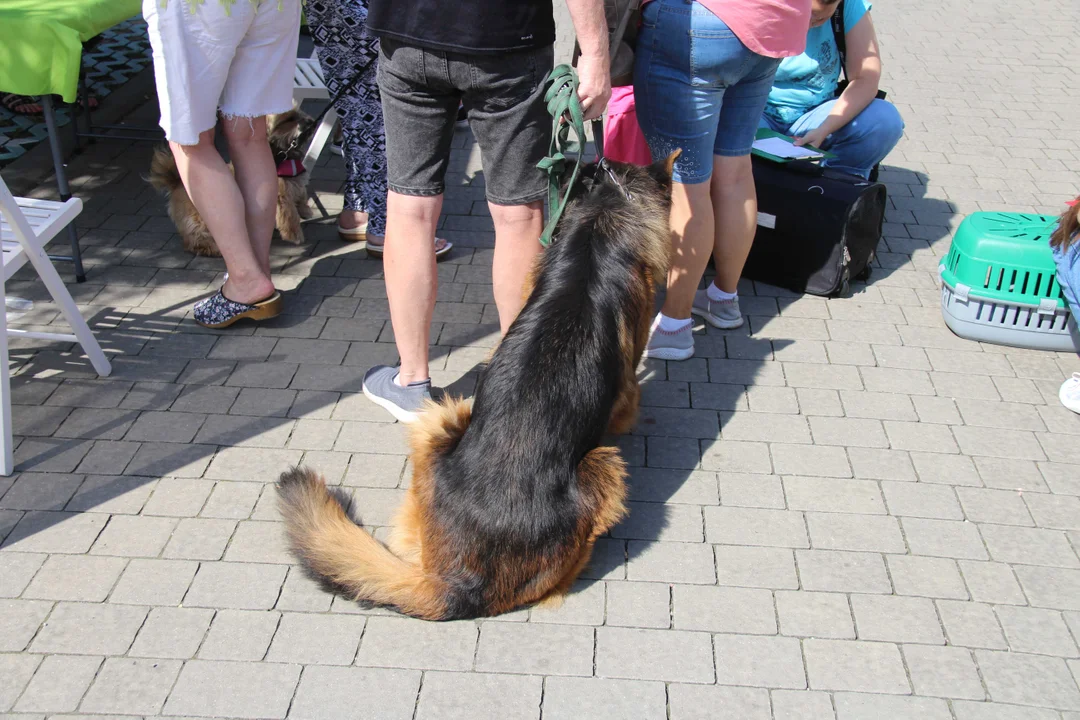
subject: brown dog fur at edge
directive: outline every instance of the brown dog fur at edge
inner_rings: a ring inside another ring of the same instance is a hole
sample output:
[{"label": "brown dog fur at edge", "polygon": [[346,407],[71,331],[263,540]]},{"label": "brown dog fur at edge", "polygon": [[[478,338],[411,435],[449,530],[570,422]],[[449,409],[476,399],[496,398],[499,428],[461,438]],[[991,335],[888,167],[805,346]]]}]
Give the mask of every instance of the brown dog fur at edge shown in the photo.
[{"label": "brown dog fur at edge", "polygon": [[[149,183],[168,198],[168,213],[181,236],[184,249],[197,256],[219,257],[221,253],[209,229],[192,202],[183,184],[172,153],[166,148],[158,148],[152,156]],[[314,216],[309,204],[307,185],[310,174],[306,171],[295,177],[278,177],[278,198],[276,210],[276,226],[283,240],[295,244],[304,243],[302,220]],[[297,109],[267,117],[269,144],[276,154],[284,154],[290,159],[298,159],[303,156],[298,148],[287,151],[292,142],[311,118]],[[227,165],[232,171],[232,163]]]},{"label": "brown dog fur at edge", "polygon": [[647,340],[655,295],[654,280],[665,277],[669,260],[670,169],[676,154],[665,163],[643,168],[615,163],[591,167],[560,225],[556,240],[536,262],[529,299],[481,374],[473,401],[450,398],[429,405],[409,429],[413,478],[385,545],[355,523],[315,470],[296,468],[281,475],[277,487],[291,549],[311,574],[345,591],[351,597],[393,607],[406,614],[434,621],[495,615],[564,595],[588,562],[596,539],[610,530],[626,513],[626,468],[617,448],[602,443],[605,432],[627,432],[636,419],[640,391],[635,373]]}]

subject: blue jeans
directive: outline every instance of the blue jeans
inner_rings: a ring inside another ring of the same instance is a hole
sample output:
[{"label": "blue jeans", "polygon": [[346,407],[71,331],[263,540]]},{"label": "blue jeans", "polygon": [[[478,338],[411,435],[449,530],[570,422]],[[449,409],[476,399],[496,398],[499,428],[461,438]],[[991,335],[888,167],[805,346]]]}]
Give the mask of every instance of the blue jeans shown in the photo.
[{"label": "blue jeans", "polygon": [[[875,99],[849,123],[827,137],[820,149],[836,154],[835,158],[826,159],[822,164],[867,179],[872,168],[883,160],[903,136],[904,124],[897,108],[886,100]],[[794,136],[801,136],[821,126],[836,104],[836,100],[831,100],[806,113],[787,127],[768,116],[761,116],[760,127]]]},{"label": "blue jeans", "polygon": [[1069,247],[1063,251],[1060,246],[1051,249],[1056,266],[1056,274],[1059,285],[1071,312],[1080,325],[1080,237],[1074,237]]},{"label": "blue jeans", "polygon": [[706,183],[711,177],[714,155],[737,157],[749,155],[779,60],[754,54],[741,42],[720,18],[693,0],[654,0],[645,5],[642,15],[643,23],[636,46],[634,91],[638,121],[655,160],[665,158],[678,148],[683,151],[674,166],[673,179],[682,184]]}]

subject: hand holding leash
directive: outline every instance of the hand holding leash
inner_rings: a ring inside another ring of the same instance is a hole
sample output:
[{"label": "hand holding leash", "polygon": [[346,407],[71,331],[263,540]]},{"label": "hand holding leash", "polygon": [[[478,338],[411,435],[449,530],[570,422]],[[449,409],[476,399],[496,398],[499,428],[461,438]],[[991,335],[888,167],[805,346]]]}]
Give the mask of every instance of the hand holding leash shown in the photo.
[{"label": "hand holding leash", "polygon": [[577,95],[583,111],[584,121],[598,120],[603,114],[611,97],[611,88],[610,67],[605,58],[583,55],[578,59],[577,70],[579,81]]},{"label": "hand holding leash", "polygon": [[[538,163],[537,167],[548,173],[549,185],[548,197],[550,218],[540,238],[541,245],[546,247],[550,244],[554,230],[561,216],[573,185],[577,179],[582,162],[581,155],[585,142],[584,114],[579,96],[579,79],[575,69],[565,63],[556,67],[549,76],[550,86],[545,95],[547,109],[552,118],[552,137],[548,155]],[[569,153],[575,154],[573,170],[567,184],[565,193],[560,197],[561,180],[565,171]],[[572,129],[577,139],[572,142],[569,137]]]}]

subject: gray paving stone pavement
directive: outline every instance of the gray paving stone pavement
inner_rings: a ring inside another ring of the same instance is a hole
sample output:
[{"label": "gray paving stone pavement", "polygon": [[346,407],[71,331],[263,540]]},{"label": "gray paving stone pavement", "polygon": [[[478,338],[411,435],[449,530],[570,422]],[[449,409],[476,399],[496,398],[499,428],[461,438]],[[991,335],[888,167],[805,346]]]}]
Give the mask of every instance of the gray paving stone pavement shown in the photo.
[{"label": "gray paving stone pavement", "polygon": [[[426,624],[335,597],[304,576],[286,552],[270,483],[290,464],[309,463],[353,495],[359,512],[381,534],[411,477],[402,428],[357,392],[366,366],[396,360],[379,261],[338,240],[331,223],[310,223],[305,246],[274,245],[273,266],[286,298],[286,313],[270,323],[209,332],[191,322],[190,305],[221,281],[222,261],[184,254],[160,199],[144,182],[150,147],[100,141],[72,159],[68,170],[86,209],[77,220],[89,281],[69,287],[113,362],[113,377],[101,380],[69,344],[11,341],[17,469],[0,483],[0,710],[4,717],[159,717],[452,719],[626,718],[1079,720],[1080,703],[1080,418],[1058,407],[1058,384],[1080,366],[1077,356],[1000,347],[959,339],[943,326],[934,274],[958,225],[969,212],[998,209],[1056,214],[1080,188],[1080,95],[1073,77],[1080,8],[1065,0],[1012,4],[916,0],[874,6],[889,95],[904,115],[907,133],[881,173],[891,199],[875,273],[849,297],[824,301],[749,282],[740,285],[749,324],[733,332],[697,327],[698,357],[683,363],[645,362],[642,420],[619,444],[630,467],[630,516],[597,544],[593,562],[562,607],[531,608],[484,621]],[[477,149],[468,131],[458,131],[441,231],[456,247],[439,269],[440,288],[432,339],[435,383],[468,394],[497,333],[490,273],[493,239]],[[39,281],[22,270],[6,289],[37,304],[19,326],[52,330],[62,322]],[[330,211],[341,207],[342,162],[327,154],[311,182]],[[568,14],[560,1],[558,57],[570,57]],[[157,108],[150,100],[131,119],[152,124]],[[50,198],[48,183],[22,192]]]}]

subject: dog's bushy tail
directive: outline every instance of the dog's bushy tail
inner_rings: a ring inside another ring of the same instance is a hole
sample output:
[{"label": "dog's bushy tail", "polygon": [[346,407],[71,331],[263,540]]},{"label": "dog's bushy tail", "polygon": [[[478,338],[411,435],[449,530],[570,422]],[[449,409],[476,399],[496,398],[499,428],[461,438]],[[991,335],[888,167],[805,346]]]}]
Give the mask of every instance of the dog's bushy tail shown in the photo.
[{"label": "dog's bushy tail", "polygon": [[159,147],[154,153],[151,162],[149,181],[154,188],[165,194],[171,194],[182,186],[182,181],[174,158],[169,150]]},{"label": "dog's bushy tail", "polygon": [[296,468],[282,474],[277,485],[280,507],[285,520],[289,542],[293,551],[311,572],[334,585],[345,589],[355,598],[392,606],[409,615],[429,620],[439,620],[447,618],[447,599],[446,584],[438,578],[429,576],[418,566],[401,559],[352,521],[339,501],[328,490],[322,478],[308,468]]}]

